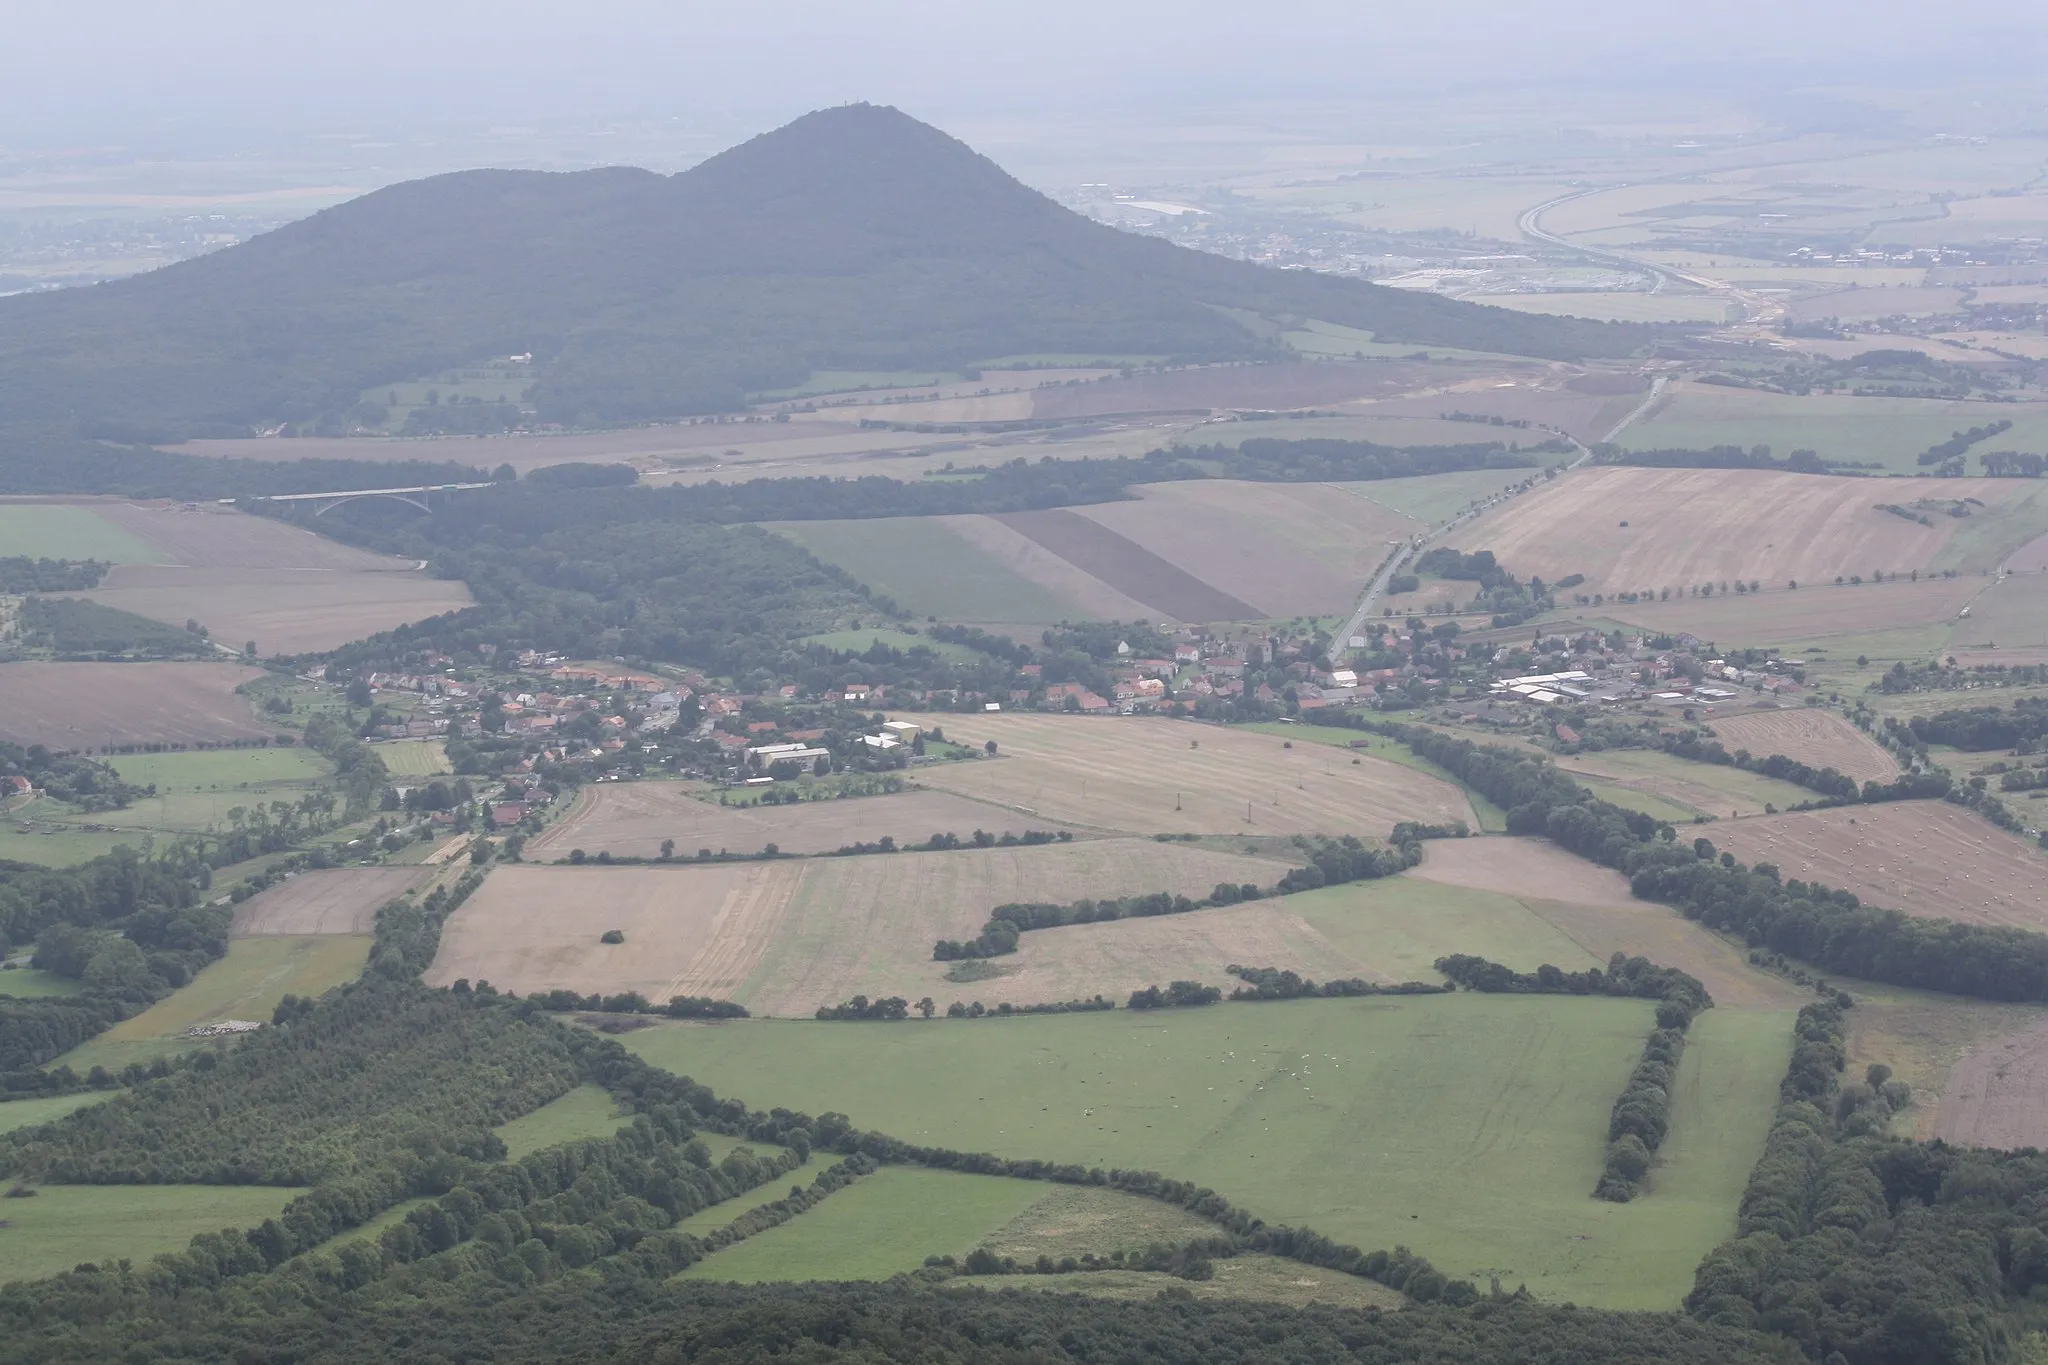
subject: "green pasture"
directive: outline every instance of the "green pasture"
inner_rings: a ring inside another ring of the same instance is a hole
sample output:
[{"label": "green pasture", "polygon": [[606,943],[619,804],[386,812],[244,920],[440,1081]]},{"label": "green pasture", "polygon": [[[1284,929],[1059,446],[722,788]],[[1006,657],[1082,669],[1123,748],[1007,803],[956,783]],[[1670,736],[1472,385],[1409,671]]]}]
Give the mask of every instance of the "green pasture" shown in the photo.
[{"label": "green pasture", "polygon": [[[1742,806],[1762,807],[1768,803],[1782,809],[1815,799],[1816,794],[1795,784],[1726,765],[1696,762],[1659,751],[1626,749],[1567,756],[1560,764],[1576,778],[1579,761],[1594,766],[1617,785],[1624,781],[1654,784],[1660,781],[1688,784],[1686,789],[1635,789],[1637,794],[1652,795],[1678,806],[1692,806],[1690,787],[1706,789],[1699,794],[1703,813],[1725,818]],[[1708,792],[1732,804],[1707,809]]]},{"label": "green pasture", "polygon": [[302,1190],[276,1187],[190,1185],[42,1185],[34,1197],[0,1201],[0,1282],[46,1277],[83,1263],[142,1262],[165,1252],[182,1250],[198,1233],[253,1226],[279,1213]]},{"label": "green pasture", "polygon": [[1972,474],[1981,470],[1975,456],[1984,449],[2042,450],[2048,443],[2048,403],[1986,404],[1937,399],[1862,397],[1839,395],[1784,395],[1752,390],[1717,387],[1676,392],[1628,428],[1620,442],[1631,449],[1769,445],[1780,459],[1796,448],[1814,449],[1824,458],[1880,462],[1886,472],[1926,476],[1931,471],[1916,464],[1916,456],[1954,433],[1998,419],[2012,420],[2013,429],[1972,449],[1968,466]]},{"label": "green pasture", "polygon": [[973,622],[1036,623],[1076,618],[1077,607],[1001,564],[933,518],[885,518],[864,520],[773,523],[767,525],[822,560],[832,563],[914,615]]},{"label": "green pasture", "polygon": [[0,1102],[0,1133],[56,1121],[73,1111],[112,1098],[113,1091],[86,1091],[67,1095],[16,1100]]},{"label": "green pasture", "polygon": [[1438,958],[1456,953],[1480,954],[1525,972],[1547,963],[1570,971],[1605,965],[1517,898],[1492,892],[1443,884],[1409,874],[1298,893],[1285,899],[1286,908],[1298,914],[1343,953],[1396,980],[1442,981],[1433,964]]},{"label": "green pasture", "polygon": [[[1039,1182],[903,1167],[886,1167],[829,1196],[810,1211],[704,1259],[684,1272],[684,1277],[745,1283],[793,1280],[880,1280],[919,1268],[929,1254],[965,1255],[1043,1196],[1047,1186]],[[808,1184],[795,1178],[775,1183],[778,1198],[787,1194],[789,1184]]]},{"label": "green pasture", "polygon": [[96,1065],[114,1070],[201,1044],[183,1036],[186,1028],[231,1018],[267,1022],[283,995],[317,996],[360,975],[373,940],[367,935],[254,936],[231,941],[226,956],[202,969],[191,982],[140,1013],[62,1055],[52,1065],[68,1065],[82,1075]]},{"label": "green pasture", "polygon": [[438,740],[405,740],[376,745],[375,751],[394,778],[427,777],[447,774],[452,771],[443,742]]},{"label": "green pasture", "polygon": [[989,657],[967,646],[935,640],[896,629],[839,630],[805,637],[795,642],[801,645],[816,645],[830,650],[863,653],[878,643],[899,651],[908,651],[915,648],[927,648],[946,660],[963,663],[986,663]]},{"label": "green pasture", "polygon": [[[1362,497],[1429,526],[1443,522],[1463,511],[1473,502],[1483,500],[1540,472],[1537,467],[1501,470],[1475,470],[1383,480],[1335,483],[1331,487]],[[1529,437],[1530,433],[1511,428],[1504,430],[1480,424],[1460,424],[1470,426],[1475,441]],[[1540,439],[1548,433],[1534,433]]]},{"label": "green pasture", "polygon": [[1699,816],[1708,813],[1641,789],[1622,785],[1617,782],[1575,772],[1573,778],[1599,798],[1627,810],[1633,810],[1664,822],[1679,825],[1691,823]]},{"label": "green pasture", "polygon": [[142,786],[155,785],[158,794],[141,798],[125,809],[71,817],[80,822],[179,832],[199,832],[229,824],[227,812],[236,807],[250,808],[276,801],[296,802],[317,788],[333,769],[318,753],[292,747],[194,751],[123,756],[109,760],[124,780]]},{"label": "green pasture", "polygon": [[[820,1162],[815,1159],[780,1179],[772,1180],[732,1198],[707,1207],[683,1219],[677,1225],[677,1230],[704,1237],[729,1224],[743,1214],[755,1208],[787,1197],[792,1187],[808,1184],[821,1168]],[[716,1135],[699,1134],[706,1138]]]},{"label": "green pasture", "polygon": [[48,998],[75,995],[83,990],[82,982],[26,966],[0,971],[0,996],[10,996],[21,999]]},{"label": "green pasture", "polygon": [[0,556],[78,560],[96,559],[115,563],[154,564],[168,562],[164,554],[124,528],[85,506],[61,504],[0,504]]},{"label": "green pasture", "polygon": [[[1784,1058],[1783,1030],[1705,1028],[1687,1062],[1747,1097],[1743,1103],[1681,1099],[1661,1188],[1688,1193],[1615,1206],[1589,1197],[1601,1167],[1607,1116],[1653,1020],[1645,1001],[1465,994],[1225,1005],[1210,1009],[871,1025],[755,1020],[709,1028],[671,1025],[637,1031],[623,1041],[644,1058],[755,1105],[837,1112],[910,1141],[1108,1167],[1152,1169],[1210,1186],[1251,1212],[1369,1248],[1408,1244],[1454,1275],[1496,1276],[1546,1298],[1615,1307],[1673,1308],[1689,1289],[1699,1257],[1733,1231],[1736,1202],[1760,1147]],[[753,1261],[719,1274],[844,1273],[883,1262],[876,1250],[783,1260],[781,1271]],[[947,1250],[933,1230],[918,1253]]]},{"label": "green pasture", "polygon": [[15,861],[53,868],[73,866],[103,855],[120,846],[138,846],[139,834],[129,831],[83,831],[65,828],[53,831],[23,832],[16,820],[25,813],[38,820],[79,818],[70,808],[47,800],[39,800],[30,812],[15,812],[12,817],[0,821],[0,860]]},{"label": "green pasture", "polygon": [[621,1113],[610,1095],[600,1087],[586,1084],[575,1088],[540,1108],[499,1126],[495,1131],[507,1146],[507,1160],[517,1160],[533,1152],[575,1140],[608,1137],[632,1120],[629,1114]]}]

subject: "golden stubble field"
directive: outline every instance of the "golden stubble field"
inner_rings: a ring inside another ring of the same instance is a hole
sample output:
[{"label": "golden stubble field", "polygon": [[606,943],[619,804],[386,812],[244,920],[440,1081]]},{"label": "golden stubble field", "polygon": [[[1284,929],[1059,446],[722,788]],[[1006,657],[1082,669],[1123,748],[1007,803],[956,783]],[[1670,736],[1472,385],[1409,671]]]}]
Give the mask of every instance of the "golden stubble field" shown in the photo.
[{"label": "golden stubble field", "polygon": [[[1021,848],[770,861],[695,867],[500,866],[449,921],[427,981],[440,986],[464,977],[523,992],[562,987],[585,993],[635,990],[660,1003],[679,993],[736,999],[759,1014],[801,1016],[854,995],[1027,1000],[1132,988],[1121,959],[1086,963],[1040,982],[951,984],[930,954],[937,938],[972,938],[995,905],[1028,900],[1058,901],[1158,892],[1205,894],[1220,881],[1269,885],[1287,870],[1280,862],[1149,840],[1113,839]],[[624,944],[604,945],[599,937],[614,927],[625,932]]]},{"label": "golden stubble field", "polygon": [[167,563],[116,565],[95,589],[73,595],[174,625],[197,619],[219,641],[237,649],[252,639],[264,655],[329,649],[401,624],[456,610],[472,603],[467,588],[460,581],[432,578],[412,561],[362,551],[277,520],[213,506],[194,509],[178,504],[93,500],[83,505],[159,550]]},{"label": "golden stubble field", "polygon": [[1907,801],[1868,806],[1841,807],[1716,824],[1706,832],[1717,847],[1748,863],[1774,863],[1786,879],[1799,878],[1850,891],[1871,904],[1912,914],[2048,932],[2048,855],[1963,808],[1941,801]]},{"label": "golden stubble field", "polygon": [[1779,753],[1815,768],[1831,767],[1861,783],[1867,781],[1889,782],[1898,776],[1899,767],[1888,752],[1843,717],[1821,708],[1789,708],[1716,718],[1709,725],[1715,735],[1730,752],[1745,750],[1759,758]]},{"label": "golden stubble field", "polygon": [[783,853],[828,853],[848,845],[891,837],[900,845],[923,841],[936,833],[954,833],[966,838],[979,829],[996,835],[1062,828],[1057,822],[1026,817],[1012,810],[938,790],[791,804],[727,807],[699,798],[686,784],[666,782],[587,784],[578,794],[571,810],[525,846],[528,858],[558,859],[581,847],[586,853],[653,858],[665,840],[674,840],[676,853],[686,857],[708,848],[714,852],[757,853],[772,843]]},{"label": "golden stubble field", "polygon": [[236,907],[230,934],[235,938],[308,935],[366,935],[374,932],[376,911],[389,901],[425,884],[433,875],[431,868],[412,866],[341,868],[305,872],[257,894]]},{"label": "golden stubble field", "polygon": [[1384,760],[1306,742],[1292,748],[1280,737],[1147,717],[1082,718],[1020,713],[938,717],[952,739],[977,747],[993,739],[1000,756],[977,762],[930,765],[917,773],[922,784],[999,804],[1038,818],[1132,833],[1273,834],[1313,833],[1383,837],[1401,820],[1478,822],[1462,792],[1448,782]]},{"label": "golden stubble field", "polygon": [[1468,548],[1487,548],[1517,575],[1538,575],[1550,581],[1575,573],[1587,578],[1577,593],[1675,590],[1698,585],[1756,581],[1768,590],[1783,590],[1791,580],[1812,588],[1841,577],[1930,571],[1969,521],[1936,514],[1928,526],[1877,508],[1881,502],[1907,506],[1922,498],[1951,500],[1965,493],[1992,504],[2026,494],[2025,481],[1972,480],[1966,490],[1949,480],[1828,478],[1757,470],[1591,467],[1578,470],[1507,504],[1458,537]]}]

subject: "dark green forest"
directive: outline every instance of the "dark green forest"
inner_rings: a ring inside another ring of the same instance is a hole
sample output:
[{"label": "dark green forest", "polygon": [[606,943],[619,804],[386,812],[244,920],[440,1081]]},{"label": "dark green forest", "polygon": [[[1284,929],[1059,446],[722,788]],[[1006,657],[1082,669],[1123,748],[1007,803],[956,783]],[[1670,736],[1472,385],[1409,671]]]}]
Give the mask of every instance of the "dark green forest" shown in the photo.
[{"label": "dark green forest", "polygon": [[260,421],[305,421],[353,407],[364,390],[500,355],[534,355],[533,399],[548,421],[616,424],[735,409],[753,392],[799,384],[814,370],[956,369],[1005,356],[1042,353],[1222,360],[1285,354],[1226,312],[1327,321],[1371,331],[1377,339],[1563,359],[1632,354],[1674,329],[1534,316],[1319,274],[1268,269],[1117,231],[1069,212],[948,136],[893,109],[855,104],[812,114],[671,177],[623,167],[562,174],[486,169],[394,185],[217,253],[98,288],[0,299],[0,409],[12,424],[69,423],[79,435],[156,440],[187,434],[245,434]]}]

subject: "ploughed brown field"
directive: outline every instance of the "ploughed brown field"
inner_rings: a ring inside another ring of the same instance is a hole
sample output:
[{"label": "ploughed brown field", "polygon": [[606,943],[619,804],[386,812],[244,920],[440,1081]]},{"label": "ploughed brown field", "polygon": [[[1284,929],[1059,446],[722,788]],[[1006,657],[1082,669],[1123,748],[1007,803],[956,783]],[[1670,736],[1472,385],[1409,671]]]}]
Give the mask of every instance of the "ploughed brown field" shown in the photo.
[{"label": "ploughed brown field", "polygon": [[230,663],[84,663],[27,661],[0,664],[0,740],[65,749],[98,749],[106,746],[156,741],[187,744],[273,735],[277,727],[263,725],[234,687],[264,675],[261,669]]},{"label": "ploughed brown field", "polygon": [[783,805],[725,807],[699,798],[681,782],[596,783],[582,787],[571,810],[525,846],[528,859],[560,859],[578,847],[593,855],[605,851],[617,856],[656,858],[663,840],[674,840],[676,853],[687,858],[707,848],[714,852],[757,853],[771,843],[787,854],[829,853],[844,846],[892,838],[900,845],[921,842],[936,833],[955,833],[966,839],[978,829],[997,835],[1061,829],[1057,822],[1031,819],[1005,808],[935,790]]},{"label": "ploughed brown field", "polygon": [[1851,891],[1871,904],[1912,914],[2048,932],[2048,857],[2026,842],[1962,808],[1943,801],[1911,801],[1793,813],[1718,824],[1705,831],[1717,847],[1748,863],[1776,864],[1782,875]]},{"label": "ploughed brown field", "polygon": [[1819,708],[1801,707],[1759,712],[1713,719],[1710,728],[1729,752],[1744,750],[1760,758],[1778,753],[1816,768],[1830,767],[1860,782],[1889,782],[1900,774],[1898,766],[1887,751],[1841,716]]},{"label": "ploughed brown field", "polygon": [[998,514],[989,518],[1030,539],[1078,569],[1167,618],[1187,622],[1256,619],[1263,615],[1260,609],[1194,575],[1095,520],[1067,508]]},{"label": "ploughed brown field", "polygon": [[[635,990],[660,1003],[679,993],[735,999],[759,1014],[802,1016],[857,994],[968,999],[982,991],[945,980],[946,964],[932,961],[933,942],[941,938],[972,938],[996,904],[1151,893],[1207,894],[1219,881],[1271,885],[1287,868],[1278,862],[1147,840],[1098,840],[1040,847],[772,861],[693,867],[500,866],[448,921],[428,982],[446,985],[461,977],[524,992],[562,987],[585,993]],[[1119,961],[1103,960],[1091,974],[1064,973],[1045,985],[1087,993],[1132,989]],[[1065,998],[1024,994],[1000,980],[990,999]],[[625,943],[605,946],[599,939],[614,927],[624,932]]]},{"label": "ploughed brown field", "polygon": [[1281,737],[1146,717],[1075,718],[1044,714],[1005,713],[935,718],[953,739],[977,747],[994,739],[1000,755],[992,760],[936,764],[918,770],[922,784],[1000,804],[1036,819],[1135,833],[1387,835],[1399,821],[1478,823],[1462,791],[1449,783],[1385,760],[1304,742],[1289,748]]},{"label": "ploughed brown field", "polygon": [[277,520],[212,506],[194,510],[177,504],[133,504],[95,500],[92,509],[157,548],[169,563],[116,565],[96,588],[73,595],[174,625],[197,619],[215,639],[236,648],[253,639],[263,654],[298,653],[328,649],[403,624],[459,609],[472,601],[462,582],[429,577],[412,561],[362,551]]},{"label": "ploughed brown field", "polygon": [[433,875],[431,868],[402,866],[328,869],[305,872],[261,892],[237,906],[231,928],[231,937],[373,934],[377,910],[387,902],[426,883]]},{"label": "ploughed brown field", "polygon": [[[1946,563],[1944,552],[1970,520],[1928,515],[1929,526],[1878,508],[1878,503],[1909,505],[1920,499],[1952,500],[1960,494],[1954,482],[1934,479],[1839,479],[1757,470],[1590,467],[1577,470],[1510,502],[1461,535],[1471,548],[1488,548],[1512,571],[1553,581],[1576,572],[1587,579],[1576,593],[1652,591],[1743,580],[1775,592],[1794,580],[1810,590],[1841,576],[1926,572]],[[1973,481],[1969,493],[1994,504],[2025,495],[2024,481]]]}]

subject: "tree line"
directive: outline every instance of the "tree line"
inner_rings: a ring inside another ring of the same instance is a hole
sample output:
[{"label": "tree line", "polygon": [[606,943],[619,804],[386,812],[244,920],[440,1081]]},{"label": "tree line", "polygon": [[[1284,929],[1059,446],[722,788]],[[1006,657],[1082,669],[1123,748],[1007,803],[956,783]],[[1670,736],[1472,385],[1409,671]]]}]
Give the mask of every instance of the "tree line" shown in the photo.
[{"label": "tree line", "polygon": [[95,560],[58,560],[20,556],[0,556],[0,593],[18,595],[84,590],[96,587],[112,566],[107,562]]},{"label": "tree line", "polygon": [[2048,1000],[2048,934],[2001,927],[1972,925],[1863,905],[1853,893],[1795,879],[1785,880],[1772,864],[1745,867],[1703,838],[1680,844],[1673,826],[1597,799],[1545,759],[1396,722],[1316,713],[1309,722],[1365,730],[1397,739],[1507,810],[1509,833],[1544,835],[1565,848],[1628,875],[1634,895],[1674,906],[1687,917],[1741,938],[1749,945],[1800,958],[1826,970],[1894,984],[1996,1000]]}]

